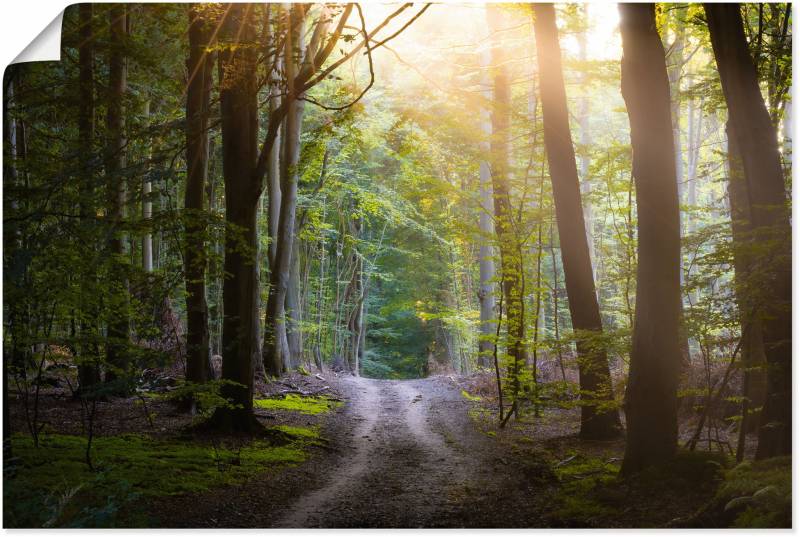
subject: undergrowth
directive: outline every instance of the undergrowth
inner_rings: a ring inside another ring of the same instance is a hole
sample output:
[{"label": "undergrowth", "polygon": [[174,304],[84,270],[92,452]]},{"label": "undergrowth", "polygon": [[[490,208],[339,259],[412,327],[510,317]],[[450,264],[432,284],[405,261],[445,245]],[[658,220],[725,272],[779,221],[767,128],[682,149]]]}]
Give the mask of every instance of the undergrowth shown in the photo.
[{"label": "undergrowth", "polygon": [[15,462],[4,466],[4,527],[93,527],[138,526],[147,522],[138,499],[205,491],[218,485],[239,483],[253,475],[282,465],[302,462],[305,457],[304,446],[318,441],[318,430],[299,427],[281,426],[280,430],[295,439],[289,445],[273,446],[258,440],[237,445],[221,442],[205,444],[180,440],[155,440],[143,435],[129,434],[95,438],[91,452],[97,472],[91,471],[85,461],[86,438],[79,436],[52,434],[42,436],[39,449],[34,448],[29,437],[17,434],[11,439]]},{"label": "undergrowth", "polygon": [[782,528],[791,527],[791,514],[792,510],[791,493],[792,474],[791,469],[791,457],[778,457],[762,460],[742,463],[725,473],[725,479],[720,486],[713,502],[722,507],[723,511],[734,517],[729,526],[740,528]]}]

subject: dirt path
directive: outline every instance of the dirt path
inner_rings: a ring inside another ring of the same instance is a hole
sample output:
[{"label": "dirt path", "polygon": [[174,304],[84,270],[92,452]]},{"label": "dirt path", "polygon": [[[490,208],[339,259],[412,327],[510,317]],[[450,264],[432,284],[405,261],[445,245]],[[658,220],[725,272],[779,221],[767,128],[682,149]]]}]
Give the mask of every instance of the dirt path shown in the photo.
[{"label": "dirt path", "polygon": [[245,483],[222,487],[209,492],[161,500],[151,508],[161,527],[315,528],[540,527],[546,524],[538,512],[542,491],[507,447],[481,432],[468,414],[473,404],[461,396],[461,389],[447,376],[405,381],[377,380],[344,376],[327,380],[346,401],[345,407],[326,417],[322,432],[327,443],[303,464],[260,475]]},{"label": "dirt path", "polygon": [[282,527],[408,527],[459,526],[465,498],[485,484],[495,460],[479,463],[468,456],[487,457],[486,442],[468,421],[467,404],[456,389],[440,377],[410,381],[386,381],[347,377],[342,384],[349,394],[348,412],[357,423],[343,448],[349,452],[326,478],[324,486],[301,496],[273,526]]}]

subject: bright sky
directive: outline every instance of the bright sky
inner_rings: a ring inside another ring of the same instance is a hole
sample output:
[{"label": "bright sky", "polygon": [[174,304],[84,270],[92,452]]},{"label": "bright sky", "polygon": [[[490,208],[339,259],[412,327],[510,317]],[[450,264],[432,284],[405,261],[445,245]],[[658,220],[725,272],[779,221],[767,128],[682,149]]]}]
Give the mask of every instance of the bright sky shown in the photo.
[{"label": "bright sky", "polygon": [[[479,44],[485,34],[485,2],[455,3],[433,4],[406,33],[393,40],[392,48],[409,60],[414,59],[405,57],[405,53],[418,47],[426,48],[446,40],[463,45]],[[617,5],[613,3],[589,2],[587,6],[589,19],[588,42],[588,59],[601,60],[619,59],[621,55],[621,44],[618,31],[619,17]],[[363,3],[362,7],[368,28],[372,28],[378,24],[390,13],[400,7],[399,3]],[[380,33],[387,36],[401,25],[424,4],[415,3]],[[577,42],[568,36],[562,36],[562,47],[569,55],[577,55]],[[418,30],[420,26],[426,30],[421,36]]]},{"label": "bright sky", "polygon": [[608,60],[621,58],[621,42],[618,30],[619,20],[619,13],[616,4],[594,3],[588,3],[589,27],[588,43],[592,44],[588,48],[589,58]]}]

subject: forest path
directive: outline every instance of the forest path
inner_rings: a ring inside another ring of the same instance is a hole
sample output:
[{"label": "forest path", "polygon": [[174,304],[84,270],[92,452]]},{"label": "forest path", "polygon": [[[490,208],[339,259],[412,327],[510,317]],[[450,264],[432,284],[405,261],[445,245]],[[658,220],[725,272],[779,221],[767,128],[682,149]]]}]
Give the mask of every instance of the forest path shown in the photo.
[{"label": "forest path", "polygon": [[464,497],[478,488],[493,465],[474,460],[477,453],[492,453],[484,449],[470,449],[478,443],[485,443],[486,437],[477,432],[466,412],[468,403],[461,397],[460,392],[443,378],[431,378],[406,381],[392,381],[347,377],[342,383],[348,393],[348,412],[357,423],[344,445],[347,452],[336,469],[327,476],[323,487],[300,496],[286,512],[287,516],[273,524],[278,527],[420,527],[458,525]]}]

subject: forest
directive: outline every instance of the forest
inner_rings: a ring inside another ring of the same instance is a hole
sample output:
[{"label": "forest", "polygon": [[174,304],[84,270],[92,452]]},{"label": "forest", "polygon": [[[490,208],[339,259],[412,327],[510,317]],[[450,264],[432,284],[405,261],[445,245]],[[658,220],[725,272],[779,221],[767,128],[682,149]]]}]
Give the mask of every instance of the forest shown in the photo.
[{"label": "forest", "polygon": [[363,3],[86,3],[69,6],[63,16],[60,61],[11,64],[3,77],[3,527],[46,527],[540,528],[792,528],[792,3]]}]

